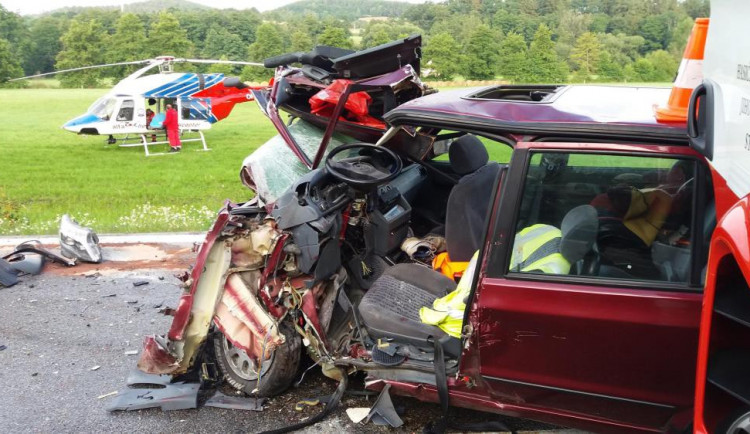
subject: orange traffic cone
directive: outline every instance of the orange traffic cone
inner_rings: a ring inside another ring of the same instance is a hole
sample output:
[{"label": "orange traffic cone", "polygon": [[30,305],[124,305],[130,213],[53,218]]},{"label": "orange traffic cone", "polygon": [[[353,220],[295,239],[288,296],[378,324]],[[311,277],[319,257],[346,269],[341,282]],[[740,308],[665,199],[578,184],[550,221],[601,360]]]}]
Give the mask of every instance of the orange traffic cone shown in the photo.
[{"label": "orange traffic cone", "polygon": [[686,122],[689,101],[692,91],[703,80],[702,67],[707,34],[709,22],[709,18],[697,18],[694,25],[683,55],[683,59],[681,63],[666,107],[656,107],[656,119],[660,122]]}]

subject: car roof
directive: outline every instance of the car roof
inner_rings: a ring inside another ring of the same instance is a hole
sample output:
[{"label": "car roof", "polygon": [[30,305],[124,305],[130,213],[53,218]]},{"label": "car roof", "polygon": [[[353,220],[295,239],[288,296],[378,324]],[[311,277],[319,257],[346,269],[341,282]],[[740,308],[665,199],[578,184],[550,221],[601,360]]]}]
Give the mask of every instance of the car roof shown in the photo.
[{"label": "car roof", "polygon": [[[388,112],[384,118],[392,125],[420,125],[468,130],[477,132],[528,135],[539,137],[555,137],[613,139],[687,144],[686,123],[659,123],[654,116],[655,107],[665,105],[670,94],[670,88],[584,85],[559,86],[551,85],[522,85],[518,86],[496,86],[443,91],[407,102]],[[534,98],[529,97],[534,92]]]}]

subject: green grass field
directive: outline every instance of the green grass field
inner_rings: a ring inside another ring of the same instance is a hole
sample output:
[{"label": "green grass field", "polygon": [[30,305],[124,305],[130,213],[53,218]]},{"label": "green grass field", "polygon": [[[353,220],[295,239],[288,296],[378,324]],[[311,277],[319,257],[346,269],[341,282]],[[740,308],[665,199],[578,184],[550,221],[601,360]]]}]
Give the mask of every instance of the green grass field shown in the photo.
[{"label": "green grass field", "polygon": [[274,134],[275,130],[259,111],[254,102],[237,105],[229,117],[205,133],[211,152],[197,152],[199,143],[186,143],[182,153],[177,155],[145,157],[141,147],[125,148],[105,144],[105,136],[78,136],[59,128],[64,122],[84,112],[95,99],[104,94],[106,90],[27,89],[23,90],[0,89],[0,234],[36,234],[56,232],[60,215],[67,213],[100,233],[121,232],[204,230],[226,197],[238,201],[248,199],[251,193],[240,183],[238,176],[240,164],[245,157]]},{"label": "green grass field", "polygon": [[[17,234],[47,234],[56,232],[61,214],[69,213],[81,223],[93,227],[98,233],[165,231],[193,231],[206,229],[225,199],[240,201],[248,199],[252,194],[239,181],[238,172],[243,159],[275,134],[275,130],[253,102],[238,105],[230,116],[205,133],[211,152],[196,152],[201,147],[196,143],[186,143],[182,153],[176,155],[145,157],[141,147],[124,148],[106,144],[104,136],[78,136],[59,128],[66,121],[84,112],[92,102],[105,93],[105,89],[83,90],[40,88],[36,89],[0,89],[0,235]],[[508,162],[511,148],[485,139],[491,158],[497,161]],[[167,145],[151,147],[154,152],[167,151]]]}]

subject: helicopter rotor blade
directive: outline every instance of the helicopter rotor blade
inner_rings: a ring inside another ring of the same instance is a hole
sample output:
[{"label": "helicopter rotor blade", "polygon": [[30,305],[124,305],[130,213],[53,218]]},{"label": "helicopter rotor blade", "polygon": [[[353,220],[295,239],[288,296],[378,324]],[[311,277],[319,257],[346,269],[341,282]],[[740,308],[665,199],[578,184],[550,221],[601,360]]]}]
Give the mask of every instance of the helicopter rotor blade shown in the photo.
[{"label": "helicopter rotor blade", "polygon": [[116,66],[126,65],[145,64],[150,62],[154,62],[153,58],[148,60],[145,60],[113,63],[72,68],[44,73],[21,77],[8,80],[9,81],[15,81],[46,76],[70,72],[92,69],[102,68]]},{"label": "helicopter rotor blade", "polygon": [[215,64],[221,64],[244,65],[264,67],[262,63],[251,62],[239,61],[223,60],[207,59],[174,59],[174,62],[187,62],[192,63]]}]

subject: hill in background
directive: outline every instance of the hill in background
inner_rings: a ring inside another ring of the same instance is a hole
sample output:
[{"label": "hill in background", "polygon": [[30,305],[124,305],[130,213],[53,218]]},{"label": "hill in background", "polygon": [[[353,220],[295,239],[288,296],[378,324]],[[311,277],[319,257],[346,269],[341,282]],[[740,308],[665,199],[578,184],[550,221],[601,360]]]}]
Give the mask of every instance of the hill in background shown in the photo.
[{"label": "hill in background", "polygon": [[340,0],[302,0],[272,10],[264,13],[269,16],[274,16],[283,19],[287,16],[303,16],[309,14],[314,14],[321,18],[333,18],[351,21],[355,20],[361,17],[376,16],[395,17],[400,17],[412,4],[406,2],[377,0],[364,1]]},{"label": "hill in background", "polygon": [[[146,0],[140,2],[125,4],[121,7],[126,12],[141,14],[149,14],[156,13],[162,10],[170,10],[190,11],[209,10],[214,8],[186,0]],[[121,6],[96,6],[92,7],[65,7],[53,10],[39,15],[40,16],[62,13],[71,14],[77,14],[91,9],[114,10],[120,10]]]}]

